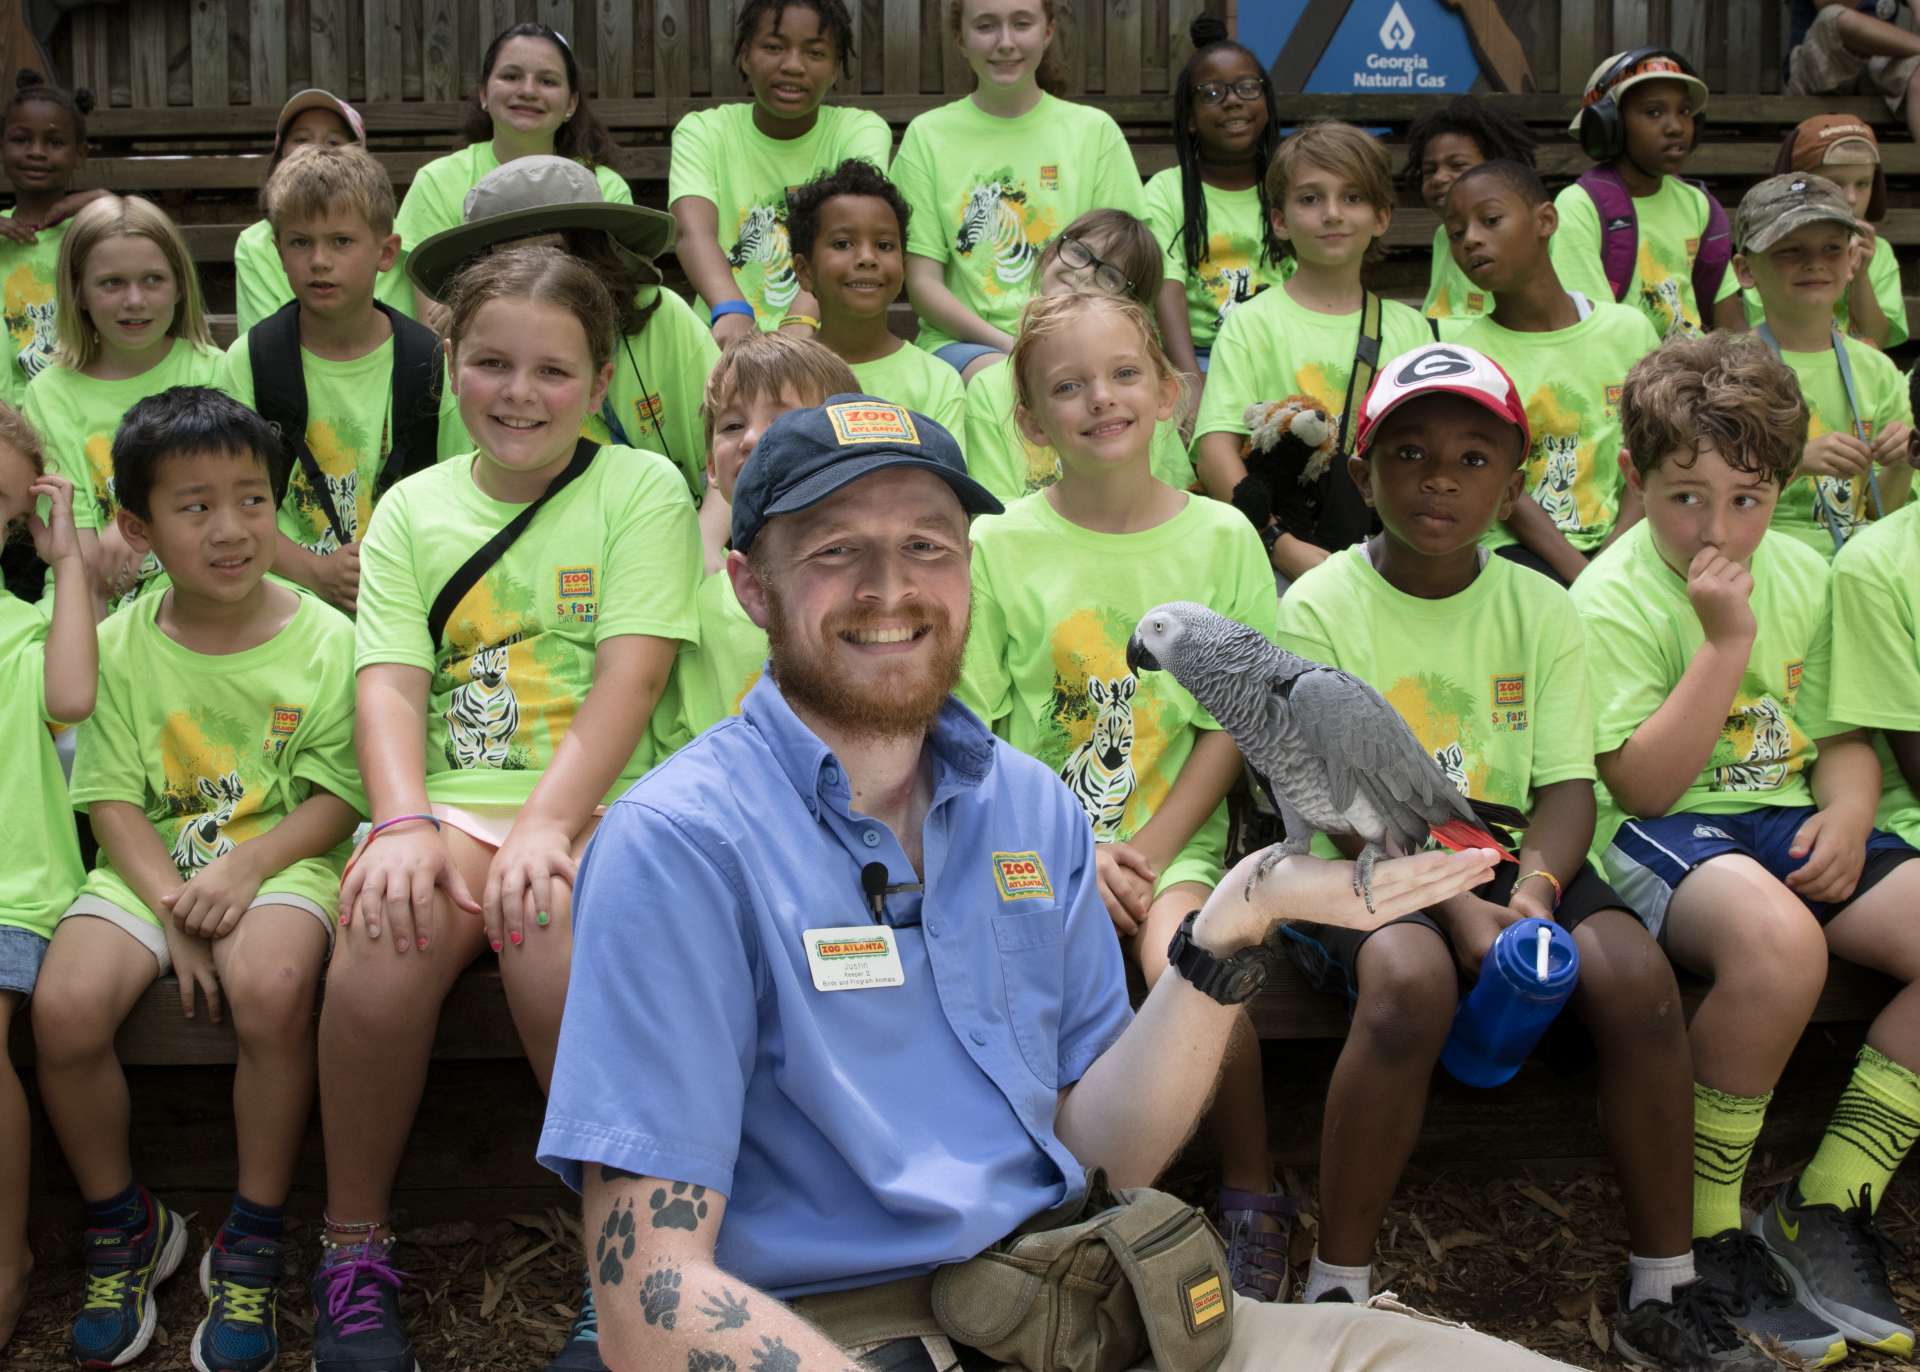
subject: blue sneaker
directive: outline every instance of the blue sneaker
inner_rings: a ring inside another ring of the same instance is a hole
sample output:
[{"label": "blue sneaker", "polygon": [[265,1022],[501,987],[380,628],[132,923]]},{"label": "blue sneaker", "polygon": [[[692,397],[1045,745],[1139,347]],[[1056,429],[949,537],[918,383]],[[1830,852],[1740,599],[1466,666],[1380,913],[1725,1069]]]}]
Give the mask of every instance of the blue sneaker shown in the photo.
[{"label": "blue sneaker", "polygon": [[597,1312],[590,1278],[583,1289],[579,1311],[572,1323],[567,1343],[546,1365],[545,1372],[607,1372],[598,1350]]},{"label": "blue sneaker", "polygon": [[272,1240],[250,1236],[230,1249],[208,1248],[200,1266],[200,1289],[210,1302],[208,1312],[196,1329],[189,1354],[196,1372],[267,1372],[278,1356],[277,1317],[278,1284],[282,1270],[282,1244]]},{"label": "blue sneaker", "polygon": [[158,1319],[152,1289],[176,1272],[184,1255],[187,1234],[184,1219],[149,1197],[149,1215],[143,1231],[88,1229],[83,1240],[87,1298],[72,1327],[71,1343],[74,1359],[83,1369],[107,1369],[125,1365],[147,1349]]},{"label": "blue sneaker", "polygon": [[313,1278],[311,1288],[315,1306],[312,1372],[420,1372],[398,1305],[398,1296],[406,1276],[390,1265],[391,1241],[344,1246],[329,1252]]}]

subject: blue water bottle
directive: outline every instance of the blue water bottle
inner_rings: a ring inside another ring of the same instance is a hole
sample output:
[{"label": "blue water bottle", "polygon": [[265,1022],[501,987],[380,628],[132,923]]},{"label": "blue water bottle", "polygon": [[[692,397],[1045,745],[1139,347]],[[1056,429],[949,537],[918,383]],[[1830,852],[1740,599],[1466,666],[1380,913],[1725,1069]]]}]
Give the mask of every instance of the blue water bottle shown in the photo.
[{"label": "blue water bottle", "polygon": [[1467,1085],[1486,1088],[1504,1084],[1514,1075],[1578,984],[1579,956],[1572,935],[1551,920],[1528,917],[1505,928],[1490,947],[1475,985],[1460,1003],[1440,1060],[1453,1077]]}]

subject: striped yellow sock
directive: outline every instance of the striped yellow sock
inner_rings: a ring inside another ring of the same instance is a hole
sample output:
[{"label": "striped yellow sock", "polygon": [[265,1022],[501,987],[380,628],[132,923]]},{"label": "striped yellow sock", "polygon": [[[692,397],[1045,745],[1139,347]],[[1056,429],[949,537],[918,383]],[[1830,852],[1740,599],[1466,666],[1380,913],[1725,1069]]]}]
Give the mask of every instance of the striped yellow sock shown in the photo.
[{"label": "striped yellow sock", "polygon": [[1920,1133],[1920,1077],[1867,1045],[1859,1050],[1856,1066],[1812,1162],[1799,1179],[1801,1202],[1851,1208],[1870,1187],[1872,1203],[1877,1205],[1893,1175]]},{"label": "striped yellow sock", "polygon": [[1693,1235],[1704,1239],[1741,1226],[1740,1197],[1748,1162],[1761,1129],[1772,1092],[1756,1097],[1739,1097],[1694,1083],[1695,1117],[1693,1207]]}]

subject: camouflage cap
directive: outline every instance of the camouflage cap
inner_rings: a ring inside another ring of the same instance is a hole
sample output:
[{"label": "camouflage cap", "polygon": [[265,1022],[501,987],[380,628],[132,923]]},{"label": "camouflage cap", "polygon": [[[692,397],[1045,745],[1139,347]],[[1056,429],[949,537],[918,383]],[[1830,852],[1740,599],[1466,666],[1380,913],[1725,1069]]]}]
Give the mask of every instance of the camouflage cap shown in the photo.
[{"label": "camouflage cap", "polygon": [[1734,244],[1737,252],[1764,252],[1795,230],[1814,223],[1833,222],[1856,232],[1861,227],[1843,192],[1831,180],[1809,173],[1791,173],[1770,177],[1754,186],[1741,200],[1734,217]]}]

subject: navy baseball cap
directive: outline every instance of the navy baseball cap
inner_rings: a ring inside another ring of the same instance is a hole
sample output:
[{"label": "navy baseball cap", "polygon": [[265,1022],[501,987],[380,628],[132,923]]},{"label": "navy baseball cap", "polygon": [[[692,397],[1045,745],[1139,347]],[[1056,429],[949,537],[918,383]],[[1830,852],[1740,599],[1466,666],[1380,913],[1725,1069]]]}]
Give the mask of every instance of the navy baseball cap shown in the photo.
[{"label": "navy baseball cap", "polygon": [[848,484],[877,471],[898,468],[924,469],[941,478],[954,492],[969,515],[1002,513],[1002,502],[970,477],[959,445],[944,427],[926,416],[864,394],[838,394],[820,406],[793,410],[777,418],[763,434],[744,466],[735,485],[730,534],[732,549],[745,553],[770,518],[810,508]]}]

